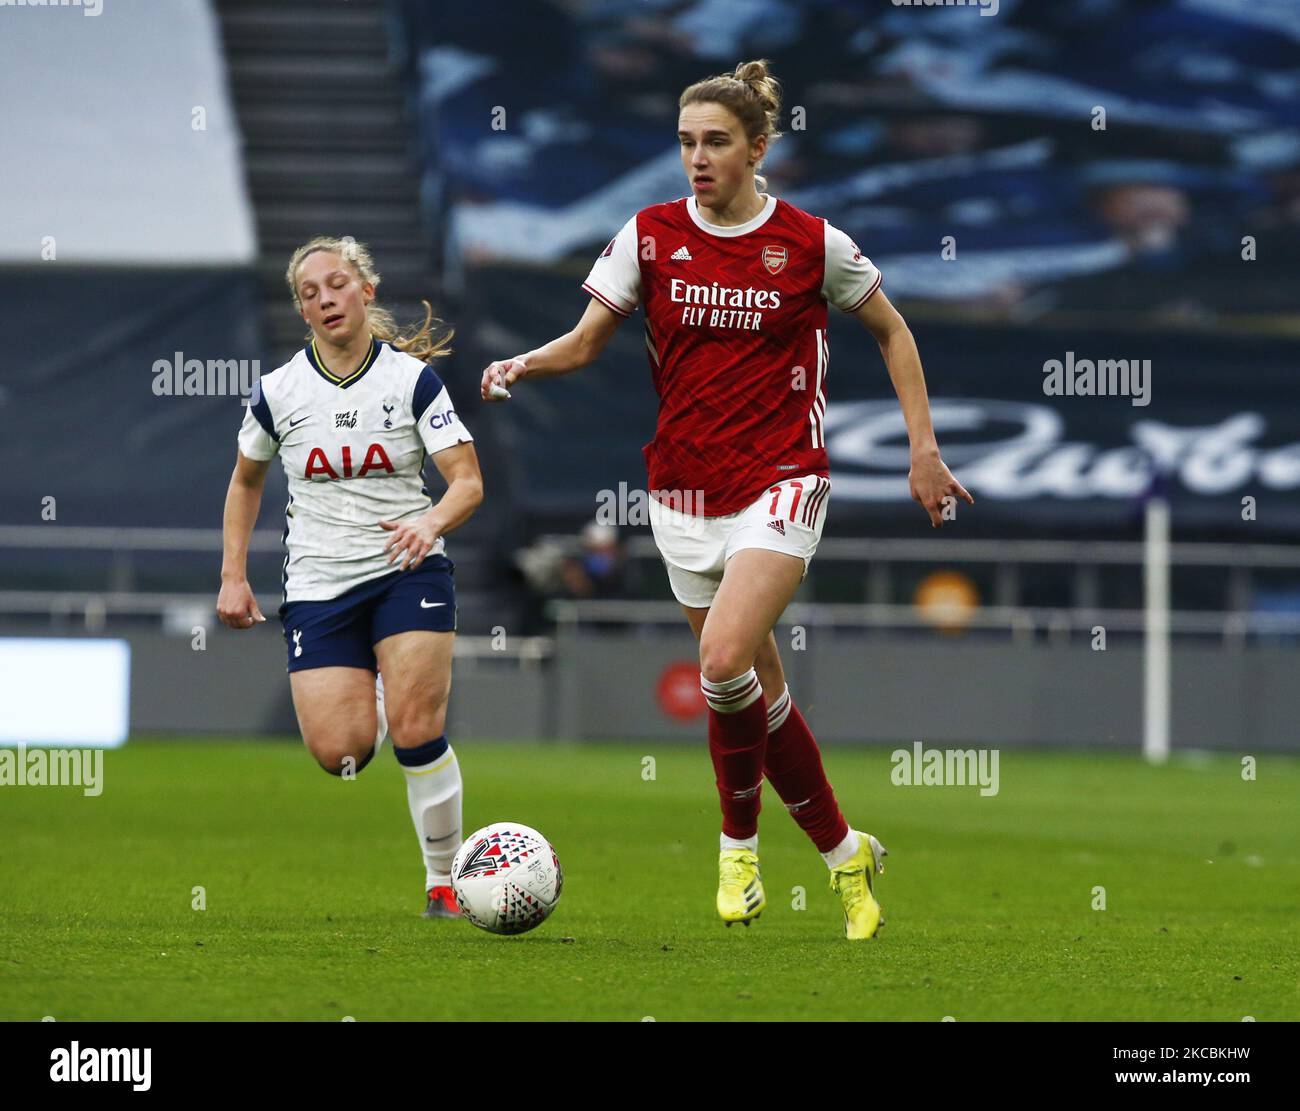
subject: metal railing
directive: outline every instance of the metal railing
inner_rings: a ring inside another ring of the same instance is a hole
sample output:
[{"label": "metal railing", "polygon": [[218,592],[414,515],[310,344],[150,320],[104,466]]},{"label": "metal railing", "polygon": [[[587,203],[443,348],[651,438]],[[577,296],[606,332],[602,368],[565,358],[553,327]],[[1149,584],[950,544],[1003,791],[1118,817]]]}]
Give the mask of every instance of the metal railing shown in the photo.
[{"label": "metal railing", "polygon": [[[964,628],[1005,631],[1020,639],[1044,633],[1059,639],[1100,627],[1119,633],[1140,633],[1144,627],[1143,610],[1109,609],[1095,605],[1097,567],[1142,565],[1145,548],[1139,541],[1001,540],[936,537],[919,539],[825,538],[813,563],[863,563],[866,600],[862,603],[794,603],[781,623],[884,629],[921,629],[933,626],[933,615],[894,601],[891,579],[895,566],[923,564],[955,566],[986,565],[996,568],[995,598],[960,618]],[[1300,545],[1183,542],[1171,545],[1173,567],[1223,567],[1228,575],[1230,608],[1222,611],[1173,611],[1169,617],[1174,634],[1221,637],[1226,644],[1238,644],[1250,635],[1293,635],[1300,632],[1300,614],[1249,612],[1252,572],[1268,569],[1300,570]],[[79,621],[88,631],[100,631],[112,616],[152,617],[174,622],[206,614],[205,625],[215,622],[214,595],[108,589],[104,590],[0,590],[0,615],[48,616],[53,623]],[[0,550],[94,550],[119,556],[162,551],[220,552],[221,529],[90,527],[49,525],[0,526]],[[682,611],[674,602],[604,601],[553,601],[550,609],[562,627],[583,623],[680,624]],[[1074,577],[1071,606],[1049,607],[1020,605],[1020,568],[1055,564],[1069,568]],[[653,538],[640,533],[626,539],[626,552],[631,559],[659,561]],[[249,552],[281,552],[281,533],[266,528],[252,532]],[[544,658],[550,650],[545,637],[520,651],[530,658]],[[464,653],[474,654],[476,638],[460,637]],[[555,538],[563,542],[577,543],[574,537]]]},{"label": "metal railing", "polygon": [[[1076,634],[1093,635],[1100,629],[1109,634],[1142,634],[1146,629],[1146,614],[1142,609],[981,606],[966,612],[920,609],[908,604],[794,603],[789,606],[778,623],[783,628],[799,626],[827,629],[954,631],[978,630],[1007,632],[1016,642],[1031,642],[1043,633],[1051,641],[1067,641]],[[1220,638],[1226,647],[1240,647],[1249,635],[1300,635],[1300,613],[1248,613],[1213,611],[1172,611],[1169,616],[1172,634]],[[580,625],[652,625],[681,626],[685,618],[677,602],[608,600],[553,601],[548,608],[563,633],[573,633]]]},{"label": "metal railing", "polygon": [[[97,591],[0,591],[0,615],[48,616],[54,625],[76,623],[87,633],[105,632],[109,617],[148,617],[161,619],[165,628],[188,635],[195,624],[210,629],[218,626],[214,593],[197,594]],[[554,654],[554,638],[547,636],[511,636],[507,638],[462,634],[457,636],[454,651],[458,658],[513,660],[525,666],[537,665]]]},{"label": "metal railing", "polygon": [[[939,564],[950,566],[983,565],[994,568],[994,608],[1019,609],[1022,590],[1022,567],[1057,565],[1070,569],[1072,609],[1091,611],[1099,609],[1100,568],[1130,566],[1141,572],[1146,549],[1141,541],[947,539],[935,537],[918,539],[823,538],[807,576],[808,584],[816,582],[818,564],[851,562],[865,564],[864,584],[867,603],[889,605],[894,599],[893,575],[898,565]],[[1300,571],[1300,545],[1241,543],[1179,542],[1169,546],[1172,568],[1224,568],[1228,604],[1224,618],[1249,610],[1256,572],[1279,569]],[[627,550],[632,559],[659,560],[652,538],[638,536],[628,541]],[[1183,625],[1190,627],[1197,623],[1189,612]]]},{"label": "metal railing", "polygon": [[[151,551],[222,551],[223,537],[221,528],[155,528],[100,526],[62,526],[50,524],[29,526],[0,525],[0,549],[75,550],[100,550],[129,553]],[[249,551],[282,551],[282,533],[271,528],[251,532]]]},{"label": "metal railing", "polygon": [[[819,544],[817,560],[1000,563],[1010,557],[1020,563],[1076,563],[1141,565],[1144,549],[1142,541],[1099,541],[1012,539],[965,539],[938,536],[914,539],[825,537]],[[104,526],[68,526],[50,525],[0,525],[0,549],[135,551],[222,551],[222,530],[218,528],[151,528]],[[1176,565],[1275,567],[1300,568],[1300,545],[1233,543],[1182,542],[1172,545]],[[282,533],[274,529],[258,529],[250,534],[249,551],[282,551]],[[628,554],[636,558],[659,558],[652,536],[642,533],[626,538]],[[547,537],[577,544],[577,537]]]}]

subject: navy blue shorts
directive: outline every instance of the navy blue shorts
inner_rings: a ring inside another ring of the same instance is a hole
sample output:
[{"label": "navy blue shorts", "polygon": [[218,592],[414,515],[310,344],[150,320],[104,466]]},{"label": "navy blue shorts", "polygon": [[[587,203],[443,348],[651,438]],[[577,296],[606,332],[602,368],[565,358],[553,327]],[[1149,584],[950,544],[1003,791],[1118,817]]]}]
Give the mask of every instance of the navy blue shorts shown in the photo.
[{"label": "navy blue shorts", "polygon": [[455,632],[457,619],[454,584],[454,563],[444,555],[428,556],[416,570],[396,571],[358,585],[336,598],[325,601],[299,601],[282,604],[279,611],[288,650],[288,672],[332,666],[356,667],[377,670],[373,644],[393,634],[415,630]]}]

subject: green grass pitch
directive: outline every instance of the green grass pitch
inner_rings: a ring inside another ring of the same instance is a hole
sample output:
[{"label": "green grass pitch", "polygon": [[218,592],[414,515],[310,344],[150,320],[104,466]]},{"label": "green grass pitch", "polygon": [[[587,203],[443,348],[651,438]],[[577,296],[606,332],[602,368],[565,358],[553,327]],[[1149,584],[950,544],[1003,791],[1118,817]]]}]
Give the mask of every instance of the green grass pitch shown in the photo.
[{"label": "green grass pitch", "polygon": [[[494,938],[461,921],[423,921],[423,875],[400,774],[387,750],[352,783],[325,776],[298,743],[141,740],[106,755],[102,796],[88,799],[76,788],[0,786],[0,1018],[14,1020],[229,1019],[801,1019],[1070,1019],[1275,1020],[1300,1018],[1300,969],[1295,942],[1300,883],[1300,760],[1261,755],[1255,782],[1242,780],[1240,758],[1214,755],[1151,769],[1134,755],[1001,751],[1000,794],[983,799],[975,788],[892,786],[888,750],[829,749],[825,761],[851,823],[877,834],[892,851],[877,887],[888,921],[876,942],[846,943],[824,865],[768,788],[760,833],[768,908],[754,927],[725,929],[715,916],[717,803],[705,749],[646,743],[576,747],[464,741],[457,745],[466,781],[466,830],[501,819],[536,825],[555,843],[567,875],[559,910],[538,930],[518,938]],[[194,887],[204,888],[207,909],[193,909]],[[1095,887],[1105,888],[1106,910],[1093,909]],[[643,777],[643,757],[655,757],[654,779]]]}]

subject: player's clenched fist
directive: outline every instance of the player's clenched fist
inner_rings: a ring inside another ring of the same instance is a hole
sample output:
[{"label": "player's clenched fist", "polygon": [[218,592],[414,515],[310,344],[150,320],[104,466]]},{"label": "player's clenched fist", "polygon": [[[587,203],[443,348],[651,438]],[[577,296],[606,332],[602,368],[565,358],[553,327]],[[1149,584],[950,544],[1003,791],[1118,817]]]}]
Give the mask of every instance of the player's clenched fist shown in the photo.
[{"label": "player's clenched fist", "polygon": [[255,624],[266,620],[260,611],[250,586],[246,580],[223,582],[219,595],[217,606],[218,618],[227,626],[236,629],[250,628]]},{"label": "player's clenched fist", "polygon": [[510,359],[493,362],[484,370],[481,386],[481,397],[487,401],[496,401],[509,399],[509,387],[529,372],[522,356]]}]

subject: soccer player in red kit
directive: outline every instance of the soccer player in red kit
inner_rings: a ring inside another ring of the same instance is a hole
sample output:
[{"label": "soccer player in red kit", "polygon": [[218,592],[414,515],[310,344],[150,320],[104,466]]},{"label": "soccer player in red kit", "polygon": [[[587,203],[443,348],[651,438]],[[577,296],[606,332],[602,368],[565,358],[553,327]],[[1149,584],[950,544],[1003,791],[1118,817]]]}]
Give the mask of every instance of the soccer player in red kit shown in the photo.
[{"label": "soccer player in red kit", "polygon": [[845,233],[763,191],[767,184],[755,174],[776,132],[780,89],[762,60],[687,87],[680,99],[678,135],[691,196],[642,209],[620,230],[594,265],[583,287],[592,299],[575,329],[535,350],[486,367],[480,389],[485,400],[501,400],[518,381],[567,373],[594,361],[622,319],[643,306],[650,368],[661,404],[655,438],[646,448],[652,528],[674,591],[699,642],[702,687],[709,709],[708,735],[723,815],[717,910],[727,924],[754,920],[765,906],[757,853],[757,826],[764,775],[827,862],[833,890],[841,897],[847,938],[871,938],[883,920],[871,877],[883,870],[884,848],[874,836],[851,829],[840,811],[809,727],[790,698],[773,631],[806,572],[822,532],[831,488],[824,435],[827,303],[855,316],[877,339],[903,411],[911,447],[910,490],[938,528],[943,500],[952,495],[974,502],[940,459],[917,347],[907,326],[881,290],[881,274]]}]

